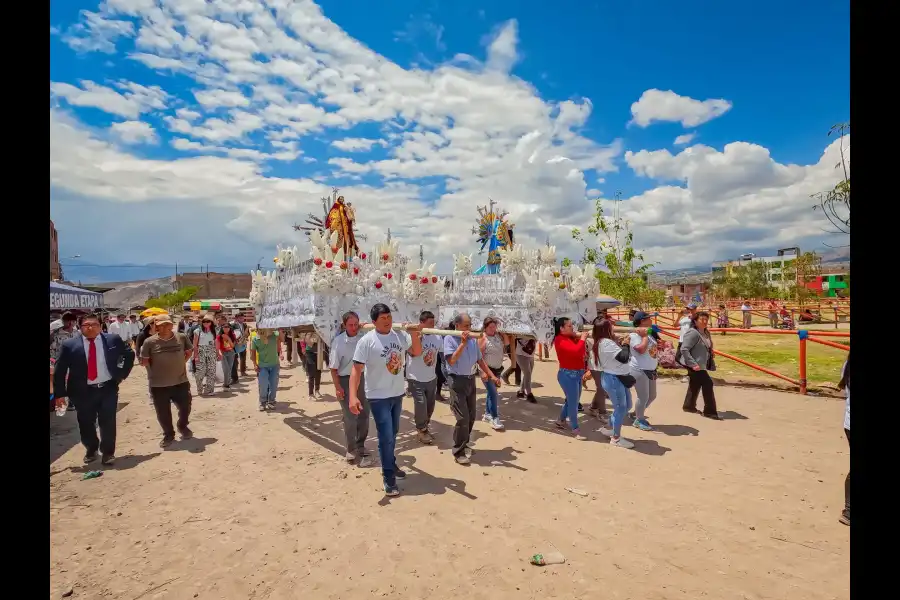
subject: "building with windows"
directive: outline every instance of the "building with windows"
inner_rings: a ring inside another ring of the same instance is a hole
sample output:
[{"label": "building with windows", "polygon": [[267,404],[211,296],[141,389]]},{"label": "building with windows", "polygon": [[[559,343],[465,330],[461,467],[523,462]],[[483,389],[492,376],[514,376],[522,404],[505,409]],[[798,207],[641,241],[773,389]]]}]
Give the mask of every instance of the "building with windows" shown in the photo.
[{"label": "building with windows", "polygon": [[738,259],[727,261],[712,262],[712,277],[717,277],[724,273],[729,276],[732,269],[736,267],[745,266],[755,262],[761,262],[767,265],[766,280],[771,286],[783,289],[789,287],[794,283],[791,272],[794,261],[801,255],[798,247],[777,250],[777,256],[759,257],[753,254],[744,254]]},{"label": "building with windows", "polygon": [[52,220],[50,220],[50,281],[62,279],[62,272],[59,259],[58,242],[58,234],[56,229]]},{"label": "building with windows", "polygon": [[819,275],[812,281],[805,284],[807,288],[814,291],[819,295],[823,297],[849,297],[849,275],[846,273],[832,273]]}]

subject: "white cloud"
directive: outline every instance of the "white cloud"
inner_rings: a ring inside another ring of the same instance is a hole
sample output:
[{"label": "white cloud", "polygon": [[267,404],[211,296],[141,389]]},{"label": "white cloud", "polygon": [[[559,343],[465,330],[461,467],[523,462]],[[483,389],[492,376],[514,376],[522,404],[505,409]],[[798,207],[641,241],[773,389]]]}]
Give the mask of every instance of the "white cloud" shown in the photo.
[{"label": "white cloud", "polygon": [[140,121],[126,121],[124,122],[114,123],[110,128],[113,134],[125,144],[155,143],[159,140],[153,127],[147,123]]},{"label": "white cloud", "polygon": [[680,135],[676,137],[673,143],[675,145],[686,145],[693,141],[696,137],[696,132],[691,132],[689,133]]},{"label": "white cloud", "polygon": [[498,28],[495,32],[487,48],[487,68],[491,70],[507,73],[518,60],[517,46],[518,42],[518,28],[516,19],[511,19]]},{"label": "white cloud", "polygon": [[206,108],[226,107],[235,108],[248,106],[250,102],[244,95],[237,91],[216,89],[212,90],[204,90],[193,93],[199,104]]},{"label": "white cloud", "polygon": [[680,122],[685,127],[695,127],[721,116],[731,109],[732,103],[723,99],[711,99],[700,101],[685,96],[681,96],[670,90],[666,91],[654,89],[644,91],[638,101],[632,104],[631,111],[634,123],[641,127],[646,127],[654,122]]},{"label": "white cloud", "polygon": [[[335,180],[379,182],[346,186],[341,192],[356,206],[360,229],[374,245],[389,227],[410,254],[422,242],[432,251],[428,257],[446,270],[453,252],[472,251],[475,208],[493,197],[511,214],[521,244],[542,244],[549,235],[563,257],[581,255],[571,240],[571,227],[585,225],[606,173],[617,170],[622,148],[621,140],[594,140],[582,133],[595,107],[588,99],[545,101],[531,84],[509,73],[519,58],[517,22],[502,23],[486,41],[485,60],[462,56],[433,68],[403,68],[349,36],[310,1],[271,0],[266,3],[225,0],[205,1],[106,0],[99,13],[112,20],[133,19],[134,49],[122,49],[132,59],[154,70],[151,80],[181,85],[171,75],[193,79],[197,96],[147,103],[134,97],[136,88],[120,83],[119,91],[92,84],[51,83],[51,92],[74,107],[95,106],[133,120],[149,110],[164,110],[161,122],[175,137],[169,145],[186,154],[172,160],[148,159],[99,138],[69,110],[51,109],[51,191],[94,201],[106,212],[113,202],[152,206],[170,202],[231,230],[256,249],[299,240],[288,224],[321,210],[319,199]],[[668,264],[698,264],[739,240],[743,220],[754,228],[770,210],[769,230],[754,233],[762,243],[796,234],[810,235],[816,217],[803,220],[807,191],[830,181],[829,156],[813,166],[779,165],[761,147],[737,142],[720,150],[698,145],[675,155],[665,151],[627,153],[626,162],[636,172],[665,181],[621,206],[636,223],[636,239]],[[649,89],[636,104],[635,123],[672,120],[692,127],[728,110],[716,100],[702,102]],[[347,152],[384,146],[377,161],[363,154],[318,161],[300,152],[311,137]],[[186,256],[219,256],[220,241],[172,238]],[[292,177],[273,177],[272,161],[295,161]],[[653,106],[654,93],[676,96],[675,108]],[[137,250],[145,231],[136,221],[132,249]],[[690,246],[689,255],[671,251]],[[648,227],[654,217],[662,225]]]},{"label": "white cloud", "polygon": [[91,81],[80,81],[81,88],[67,83],[55,82],[50,82],[50,90],[52,95],[65,99],[68,103],[74,106],[97,108],[111,114],[133,119],[153,109],[164,109],[168,94],[156,85],[148,87],[130,82],[120,82],[117,86],[125,92],[120,92],[108,87],[97,84]]},{"label": "white cloud", "polygon": [[373,146],[382,144],[381,140],[361,138],[344,138],[346,139],[332,141],[331,146],[332,146],[340,150],[351,152],[364,151],[369,151]]},{"label": "white cloud", "polygon": [[84,10],[79,13],[83,20],[73,26],[63,35],[63,41],[76,51],[81,52],[97,51],[110,54],[114,53],[116,49],[116,43],[119,38],[132,36],[134,32],[133,22],[107,18],[99,13]]}]

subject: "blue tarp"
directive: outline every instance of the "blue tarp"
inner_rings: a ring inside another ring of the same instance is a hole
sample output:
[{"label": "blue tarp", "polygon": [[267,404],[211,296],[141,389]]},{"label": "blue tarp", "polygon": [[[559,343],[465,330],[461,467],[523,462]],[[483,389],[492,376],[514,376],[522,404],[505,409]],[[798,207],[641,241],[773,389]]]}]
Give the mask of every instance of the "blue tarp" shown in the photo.
[{"label": "blue tarp", "polygon": [[92,310],[102,306],[102,294],[76,287],[53,282],[49,282],[49,306],[50,310],[58,310],[75,309]]}]

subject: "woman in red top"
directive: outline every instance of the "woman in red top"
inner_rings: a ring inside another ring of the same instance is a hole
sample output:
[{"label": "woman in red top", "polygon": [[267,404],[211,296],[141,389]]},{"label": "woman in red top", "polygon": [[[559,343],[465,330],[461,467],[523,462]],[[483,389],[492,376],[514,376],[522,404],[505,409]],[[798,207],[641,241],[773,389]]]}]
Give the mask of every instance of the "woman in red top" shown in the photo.
[{"label": "woman in red top", "polygon": [[559,418],[556,423],[557,428],[565,430],[567,415],[573,433],[576,439],[583,440],[588,439],[580,433],[578,422],[578,407],[581,390],[581,381],[585,371],[586,341],[589,332],[583,332],[579,337],[574,329],[571,319],[563,317],[556,320],[554,325],[555,333],[553,341],[559,364],[558,381],[564,393],[565,399]]},{"label": "woman in red top", "polygon": [[230,323],[225,323],[221,328],[216,338],[216,342],[219,360],[222,361],[223,373],[225,375],[223,387],[227,390],[230,386],[231,380],[230,374],[235,360],[235,349],[236,337],[231,328]]}]

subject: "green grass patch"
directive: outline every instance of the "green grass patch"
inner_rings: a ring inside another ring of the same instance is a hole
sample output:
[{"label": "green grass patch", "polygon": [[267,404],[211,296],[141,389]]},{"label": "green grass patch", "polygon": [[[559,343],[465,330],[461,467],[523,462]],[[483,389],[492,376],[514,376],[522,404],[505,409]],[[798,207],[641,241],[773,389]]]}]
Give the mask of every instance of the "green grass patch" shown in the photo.
[{"label": "green grass patch", "polygon": [[[747,361],[777,372],[793,379],[799,379],[799,343],[797,335],[726,334],[715,333],[713,339],[715,349],[728,353]],[[840,378],[840,372],[847,355],[846,351],[807,341],[807,379],[810,386],[826,384],[835,385]],[[717,370],[716,374],[726,380],[730,378],[774,380],[771,376],[721,356],[716,358]],[[830,341],[849,345],[849,338],[826,338]]]}]

